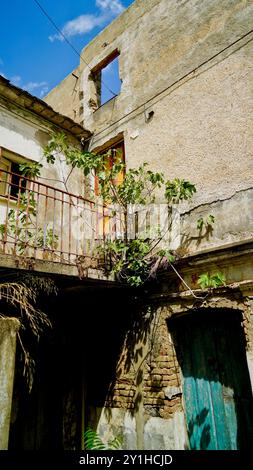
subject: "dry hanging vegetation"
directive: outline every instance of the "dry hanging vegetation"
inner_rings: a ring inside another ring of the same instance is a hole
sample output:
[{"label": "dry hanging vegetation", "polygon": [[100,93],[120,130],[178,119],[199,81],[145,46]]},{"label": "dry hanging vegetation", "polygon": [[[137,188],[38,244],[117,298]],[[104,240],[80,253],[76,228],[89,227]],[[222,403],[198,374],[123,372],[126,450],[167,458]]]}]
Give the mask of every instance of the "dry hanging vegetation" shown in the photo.
[{"label": "dry hanging vegetation", "polygon": [[4,318],[9,317],[15,317],[20,320],[21,326],[20,333],[18,333],[18,337],[22,352],[24,368],[23,369],[23,374],[26,379],[28,386],[30,392],[32,388],[35,366],[35,361],[33,358],[29,347],[25,347],[22,338],[22,332],[30,333],[38,342],[41,335],[48,327],[49,329],[52,325],[50,319],[44,312],[37,307],[38,299],[41,292],[42,292],[48,295],[58,293],[54,283],[51,279],[38,277],[30,275],[25,275],[22,282],[6,282],[0,284],[0,299],[3,303],[5,314],[0,314],[0,317]]},{"label": "dry hanging vegetation", "polygon": [[3,300],[17,308],[20,313],[20,317],[21,325],[28,324],[32,332],[35,336],[39,338],[40,334],[45,327],[51,326],[50,320],[45,313],[35,308],[34,304],[36,303],[37,295],[38,295],[35,289],[28,286],[22,283],[4,283],[0,285],[0,299]]}]

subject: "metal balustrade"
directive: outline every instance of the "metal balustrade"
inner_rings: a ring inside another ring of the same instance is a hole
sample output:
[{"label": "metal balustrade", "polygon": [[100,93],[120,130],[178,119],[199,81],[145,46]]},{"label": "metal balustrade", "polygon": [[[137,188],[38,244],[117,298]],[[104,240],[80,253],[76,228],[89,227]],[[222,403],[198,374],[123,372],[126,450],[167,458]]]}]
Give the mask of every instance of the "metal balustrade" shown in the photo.
[{"label": "metal balustrade", "polygon": [[97,250],[107,239],[112,240],[124,233],[124,221],[122,216],[116,213],[115,209],[102,204],[99,199],[93,201],[45,184],[39,180],[34,180],[0,169],[0,249],[2,253],[66,263],[71,264],[76,263],[78,259],[84,257],[90,260],[92,267],[96,267],[100,256]]},{"label": "metal balustrade", "polygon": [[169,213],[167,204],[153,204],[146,206],[129,205],[125,214],[120,206],[104,205],[99,197],[95,196],[93,201],[83,197],[43,183],[40,179],[34,180],[0,168],[0,253],[35,259],[71,264],[81,264],[85,267],[100,268],[112,262],[109,258],[104,258],[98,248],[103,247],[106,242],[118,239],[134,239],[138,237],[152,239],[155,249],[176,245],[180,237],[180,217],[177,211]]}]

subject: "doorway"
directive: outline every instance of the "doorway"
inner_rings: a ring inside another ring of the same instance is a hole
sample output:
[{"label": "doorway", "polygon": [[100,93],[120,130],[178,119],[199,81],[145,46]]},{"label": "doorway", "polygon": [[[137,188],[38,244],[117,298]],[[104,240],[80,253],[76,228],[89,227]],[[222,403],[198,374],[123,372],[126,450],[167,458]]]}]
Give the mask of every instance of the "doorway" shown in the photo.
[{"label": "doorway", "polygon": [[244,334],[241,324],[241,312],[228,309],[203,309],[180,317],[170,322],[175,339],[175,346],[183,377],[183,391],[187,429],[188,433],[189,449],[196,450],[227,450],[246,449],[253,444],[253,408],[252,393],[247,363]]}]

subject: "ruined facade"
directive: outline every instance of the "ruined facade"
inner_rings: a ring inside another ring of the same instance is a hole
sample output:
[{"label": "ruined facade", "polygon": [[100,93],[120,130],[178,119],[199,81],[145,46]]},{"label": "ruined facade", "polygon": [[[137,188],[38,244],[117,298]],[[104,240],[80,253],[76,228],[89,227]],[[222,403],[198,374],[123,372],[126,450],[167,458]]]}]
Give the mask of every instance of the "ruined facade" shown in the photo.
[{"label": "ruined facade", "polygon": [[[146,161],[154,171],[162,171],[167,178],[183,178],[196,184],[197,192],[190,204],[184,204],[180,210],[180,233],[176,248],[180,258],[176,266],[179,276],[172,270],[162,275],[156,283],[137,292],[106,286],[97,296],[98,283],[91,286],[64,285],[59,302],[63,312],[64,330],[59,343],[55,342],[54,355],[60,343],[67,366],[62,384],[70,383],[62,397],[65,412],[57,428],[62,430],[58,437],[66,449],[81,448],[83,428],[89,423],[106,440],[121,435],[124,449],[235,449],[249,446],[253,438],[252,386],[253,374],[253,342],[252,303],[253,293],[252,242],[253,230],[252,207],[252,105],[253,101],[252,38],[251,23],[253,12],[252,2],[246,0],[196,1],[136,0],[133,5],[103,31],[82,51],[80,65],[46,97],[45,102],[93,134],[84,136],[83,144],[92,151],[98,152],[124,142],[126,167],[134,167]],[[103,69],[118,60],[121,92],[102,106]],[[221,271],[226,279],[226,286],[216,289],[200,290],[197,280],[203,272],[212,275]],[[216,218],[211,230],[197,229],[197,219],[206,218],[211,214]],[[71,324],[72,335],[68,336],[68,311],[79,312]],[[90,334],[94,334],[94,347],[87,342]],[[40,447],[40,442],[29,446]],[[69,358],[66,349],[72,351]]]},{"label": "ruined facade", "polygon": [[[201,379],[209,383],[221,381],[223,389],[233,389],[232,379],[212,377],[211,367],[201,364],[210,371],[198,378],[198,358],[195,371],[187,372],[180,358],[180,354],[187,356],[187,341],[179,348],[181,328],[191,331],[191,314],[193,318],[192,348],[198,343],[199,353],[208,356],[204,343],[198,342],[197,334],[204,336],[198,328],[212,328],[212,317],[218,310],[216,336],[219,322],[232,325],[238,314],[240,319],[237,326],[238,342],[244,341],[243,349],[248,357],[244,374],[252,373],[252,222],[252,46],[252,3],[245,1],[196,1],[136,0],[133,5],[83,49],[79,67],[47,95],[46,101],[60,111],[65,113],[94,132],[89,147],[97,152],[124,138],[126,165],[131,168],[147,161],[152,169],[163,171],[166,177],[184,178],[195,183],[198,191],[190,203],[181,209],[181,232],[177,250],[182,258],[178,267],[184,283],[171,273],[145,295],[144,318],[135,319],[131,339],[127,337],[117,370],[117,379],[98,422],[100,433],[105,436],[117,428],[122,430],[127,448],[165,449],[202,448],[226,448],[240,446],[239,430],[236,437],[227,437],[227,443],[215,442],[213,427],[219,430],[219,425],[211,415],[210,402],[198,411],[189,377],[195,374],[195,393],[205,395],[205,390],[201,390]],[[101,75],[105,66],[117,56],[119,63],[119,75],[122,80],[120,94],[101,106]],[[229,287],[201,299],[201,294],[192,294],[186,286],[196,289],[198,276],[203,273],[214,274],[218,271],[224,273]],[[211,231],[198,231],[196,221],[201,217],[206,218],[211,213],[216,221]],[[222,361],[229,363],[228,353],[224,345]],[[203,313],[199,323],[195,324],[194,315],[198,311]],[[252,440],[252,420],[246,433]],[[187,312],[189,325],[179,318]],[[252,416],[251,404],[248,413]],[[194,410],[191,420],[190,409]]]},{"label": "ruined facade", "polygon": [[[86,409],[87,381],[93,382],[89,361],[89,345],[85,338],[88,327],[95,331],[94,317],[88,318],[93,308],[97,311],[118,297],[118,288],[103,272],[91,257],[92,243],[97,240],[91,234],[101,218],[101,206],[85,199],[85,182],[83,173],[75,169],[70,174],[62,154],[57,154],[55,165],[50,165],[43,155],[45,147],[53,133],[64,133],[72,147],[82,148],[82,141],[90,137],[91,133],[66,116],[60,114],[44,102],[12,84],[5,77],[0,77],[0,268],[1,276],[0,291],[0,448],[13,450],[50,449],[80,449],[83,445],[83,432]],[[35,307],[44,311],[52,326],[42,328],[39,342],[25,321],[24,311],[11,303],[13,286],[39,287],[40,296]],[[33,164],[39,161],[42,165],[40,177],[26,176],[20,172],[19,164]],[[31,361],[27,369],[28,356],[35,362],[35,370]],[[105,372],[105,388],[109,380]],[[53,286],[53,290],[49,293],[48,286]],[[79,255],[84,262],[78,263]],[[109,329],[105,323],[103,331]],[[99,240],[99,230],[96,236]]]}]

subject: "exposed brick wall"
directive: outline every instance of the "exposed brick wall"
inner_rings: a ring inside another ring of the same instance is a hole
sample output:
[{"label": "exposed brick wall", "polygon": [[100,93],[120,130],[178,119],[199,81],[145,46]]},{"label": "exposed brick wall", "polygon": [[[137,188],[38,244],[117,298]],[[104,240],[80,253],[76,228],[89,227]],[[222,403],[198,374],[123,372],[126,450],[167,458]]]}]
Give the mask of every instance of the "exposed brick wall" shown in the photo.
[{"label": "exposed brick wall", "polygon": [[[150,332],[146,339],[148,346],[148,351],[139,366],[135,367],[134,359],[136,356],[134,353],[135,344],[132,345],[133,349],[133,365],[127,373],[121,365],[121,375],[116,378],[115,383],[111,388],[106,401],[106,406],[137,410],[142,401],[146,415],[168,418],[177,411],[182,409],[182,397],[180,371],[173,344],[166,321],[168,314],[167,310],[158,309],[152,318],[153,330],[150,327]],[[122,351],[122,356],[126,355],[126,351]]]},{"label": "exposed brick wall", "polygon": [[157,327],[153,341],[153,346],[145,366],[144,382],[143,386],[144,396],[144,403],[145,411],[149,414],[167,418],[171,416],[176,411],[182,408],[181,382],[179,365],[177,359],[173,343],[166,320],[168,316],[168,309],[157,309],[158,322]]},{"label": "exposed brick wall", "polygon": [[113,388],[109,393],[106,402],[106,407],[112,407],[130,409],[134,409],[135,400],[134,400],[136,393],[136,386],[134,381],[121,381],[120,382],[120,378],[115,384]]},{"label": "exposed brick wall", "polygon": [[[180,385],[179,367],[176,359],[173,353],[172,354],[160,355],[153,359],[149,372],[145,374],[144,387],[143,386],[144,394],[144,405],[147,411],[153,413],[154,410],[151,410],[150,407],[154,407],[157,411],[157,415],[166,418],[182,407],[181,398]],[[174,388],[174,393],[170,391]]]},{"label": "exposed brick wall", "polygon": [[[106,407],[123,408],[136,411],[142,402],[146,416],[155,416],[169,419],[177,411],[182,410],[183,406],[182,397],[182,382],[179,363],[176,355],[173,338],[170,333],[167,321],[170,316],[182,312],[187,308],[195,308],[196,299],[191,299],[189,305],[183,301],[161,307],[157,306],[150,316],[150,324],[144,324],[148,334],[144,336],[148,351],[143,356],[142,361],[137,361],[140,344],[135,345],[136,335],[133,334],[133,342],[129,341],[129,336],[124,346],[120,361],[119,373],[115,379],[107,398]],[[229,308],[242,311],[242,325],[244,329],[246,342],[249,346],[250,319],[251,305],[245,305],[245,299],[238,298],[238,293],[229,295],[224,292],[223,296],[212,296],[203,303],[202,307],[211,308]],[[126,357],[128,358],[128,365],[131,361],[131,367],[125,367]]]}]

